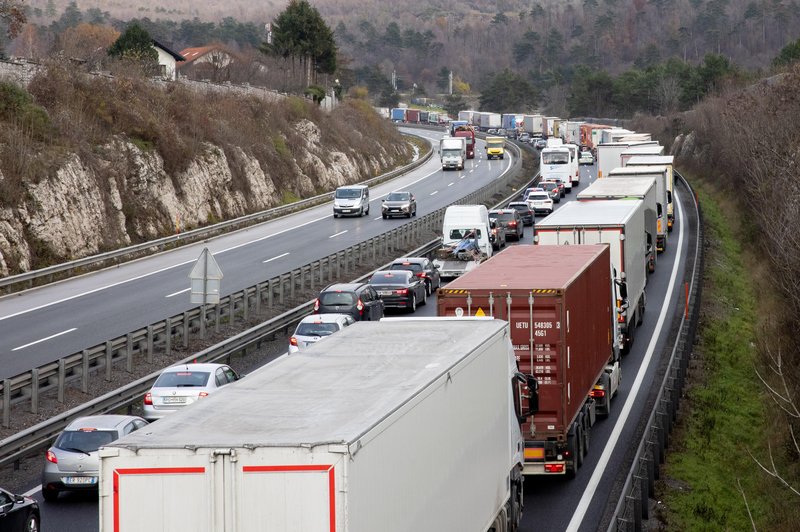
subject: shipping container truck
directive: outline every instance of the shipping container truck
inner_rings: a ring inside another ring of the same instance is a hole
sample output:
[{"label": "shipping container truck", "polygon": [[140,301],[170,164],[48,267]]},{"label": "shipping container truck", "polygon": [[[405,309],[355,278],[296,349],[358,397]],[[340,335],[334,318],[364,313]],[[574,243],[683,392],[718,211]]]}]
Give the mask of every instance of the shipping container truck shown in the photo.
[{"label": "shipping container truck", "polygon": [[406,109],[406,122],[416,124],[420,122],[420,109]]},{"label": "shipping container truck", "polygon": [[658,209],[656,197],[657,193],[656,178],[635,178],[631,177],[626,179],[605,179],[597,180],[577,195],[579,201],[636,200],[641,200],[643,203],[647,251],[645,258],[649,273],[655,271],[657,260],[656,244],[657,234]]},{"label": "shipping container truck", "polygon": [[621,154],[625,151],[632,147],[647,146],[658,146],[658,141],[638,141],[636,142],[624,142],[602,143],[596,146],[596,162],[598,170],[597,178],[606,177],[611,170],[622,166],[621,161]]},{"label": "shipping container truck", "polygon": [[628,161],[633,157],[641,155],[646,155],[659,156],[663,155],[664,147],[660,145],[647,145],[643,146],[631,146],[620,154],[620,166],[627,166]]},{"label": "shipping container truck", "polygon": [[464,124],[466,125],[459,125],[453,128],[453,132],[451,136],[465,138],[466,142],[466,147],[467,159],[474,159],[476,142],[475,130],[473,126]]},{"label": "shipping container truck", "polygon": [[658,214],[657,225],[657,234],[656,247],[658,252],[662,252],[666,249],[668,237],[668,227],[667,206],[671,195],[668,191],[667,180],[668,169],[665,165],[653,166],[644,166],[635,165],[613,169],[608,175],[609,178],[652,177],[656,179],[656,187]]},{"label": "shipping container truck", "polygon": [[637,155],[625,161],[624,166],[658,166],[662,165],[667,167],[667,219],[668,231],[672,231],[675,220],[675,214],[673,202],[674,198],[674,180],[673,169],[674,157],[670,155]]},{"label": "shipping container truck", "polygon": [[359,322],[301,352],[278,359],[187,409],[113,442],[100,450],[100,532],[407,532],[413,530],[517,530],[522,512],[523,488],[520,421],[527,417],[520,406],[528,378],[518,371],[506,322],[489,319],[417,318]]},{"label": "shipping container truck", "polygon": [[493,159],[495,158],[504,159],[505,149],[505,138],[497,136],[487,136],[485,140],[485,147],[487,159]]},{"label": "shipping container truck", "polygon": [[539,245],[589,244],[608,243],[611,247],[611,261],[615,306],[615,332],[613,336],[616,347],[621,354],[626,354],[633,343],[637,326],[641,323],[646,305],[645,289],[647,278],[645,257],[647,253],[643,201],[610,200],[602,202],[570,202],[537,223],[534,241]]},{"label": "shipping container truck", "polygon": [[473,269],[493,254],[493,247],[490,240],[490,225],[487,208],[483,205],[450,205],[446,210],[443,218],[442,233],[442,246],[434,252],[433,264],[439,269],[441,278],[453,278],[458,277]]},{"label": "shipping container truck", "polygon": [[439,152],[441,165],[443,170],[451,169],[460,170],[464,169],[466,158],[466,139],[462,137],[453,137],[445,136],[440,139]]},{"label": "shipping container truck", "polygon": [[406,108],[393,108],[391,111],[391,117],[392,121],[397,122],[405,122],[406,118]]},{"label": "shipping container truck", "polygon": [[537,384],[529,387],[539,392],[533,394],[532,423],[523,425],[524,449],[524,474],[529,475],[574,475],[588,449],[591,428],[598,414],[607,416],[611,409],[611,398],[617,392],[620,380],[620,362],[612,342],[613,322],[612,282],[610,272],[610,249],[608,245],[576,246],[540,246],[521,245],[511,247],[493,257],[477,268],[438,291],[437,312],[439,316],[490,316],[508,323],[511,340],[521,372],[532,375]]},{"label": "shipping container truck", "polygon": [[567,146],[561,145],[559,146],[550,146],[543,148],[540,154],[540,172],[542,180],[556,180],[563,183],[565,192],[571,192],[573,177],[572,152]]}]

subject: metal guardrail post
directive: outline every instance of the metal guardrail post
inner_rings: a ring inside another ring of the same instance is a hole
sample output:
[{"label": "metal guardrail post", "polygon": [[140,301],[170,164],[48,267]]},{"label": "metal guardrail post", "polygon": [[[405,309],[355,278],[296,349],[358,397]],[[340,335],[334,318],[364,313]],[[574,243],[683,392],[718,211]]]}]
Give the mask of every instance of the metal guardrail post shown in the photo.
[{"label": "metal guardrail post", "polygon": [[146,331],[146,359],[148,364],[152,363],[153,359],[153,338],[154,334],[152,325],[148,325]]},{"label": "metal guardrail post", "polygon": [[172,319],[168,317],[165,321],[165,353],[167,356],[171,356],[172,338]]},{"label": "metal guardrail post", "polygon": [[89,367],[89,353],[87,349],[83,349],[82,352],[82,364],[81,387],[82,391],[84,394],[88,393]]},{"label": "metal guardrail post", "polygon": [[66,376],[66,362],[63,358],[58,360],[58,382],[57,401],[60,403],[64,403],[65,386]]},{"label": "metal guardrail post", "polygon": [[7,378],[3,380],[3,411],[2,418],[3,426],[7,428],[10,427],[10,418],[11,396],[11,380]]},{"label": "metal guardrail post", "polygon": [[274,303],[273,299],[274,291],[274,279],[272,278],[268,280],[267,285],[268,297],[267,302],[267,306],[272,309]]},{"label": "metal guardrail post", "polygon": [[30,412],[34,414],[38,414],[38,410],[39,384],[39,368],[35,368],[31,370],[31,407]]},{"label": "metal guardrail post", "polygon": [[126,371],[131,374],[133,370],[133,333],[128,333],[126,336]]},{"label": "metal guardrail post", "polygon": [[105,346],[105,380],[110,382],[112,379],[112,362],[113,348],[112,341],[106,341]]},{"label": "metal guardrail post", "polygon": [[229,299],[229,304],[228,308],[229,312],[229,319],[228,324],[232,326],[235,322],[235,294],[231,294],[228,299]]},{"label": "metal guardrail post", "polygon": [[182,344],[184,349],[188,347],[189,341],[190,318],[190,314],[188,311],[183,313],[182,318]]}]

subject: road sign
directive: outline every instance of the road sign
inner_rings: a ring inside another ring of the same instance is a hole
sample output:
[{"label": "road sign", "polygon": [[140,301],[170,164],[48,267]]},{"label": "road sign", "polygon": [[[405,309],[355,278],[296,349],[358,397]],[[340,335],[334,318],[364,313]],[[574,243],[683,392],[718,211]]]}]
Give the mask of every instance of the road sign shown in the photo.
[{"label": "road sign", "polygon": [[219,266],[213,256],[206,247],[204,249],[194,266],[189,276],[191,283],[191,303],[196,304],[218,304],[220,297],[221,280],[223,275]]}]

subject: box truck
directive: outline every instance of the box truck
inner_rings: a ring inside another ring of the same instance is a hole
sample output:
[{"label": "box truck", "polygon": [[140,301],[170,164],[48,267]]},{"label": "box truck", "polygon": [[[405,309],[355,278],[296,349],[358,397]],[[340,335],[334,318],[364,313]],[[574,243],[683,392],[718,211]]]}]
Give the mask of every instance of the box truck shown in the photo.
[{"label": "box truck", "polygon": [[636,327],[641,323],[646,304],[646,240],[643,201],[610,200],[602,202],[570,202],[537,223],[535,241],[537,245],[591,244],[608,243],[611,247],[610,253],[615,305],[614,316],[615,332],[613,336],[616,347],[621,354],[627,354],[634,340]]},{"label": "box truck", "polygon": [[668,168],[664,165],[656,166],[644,166],[634,165],[611,170],[608,175],[609,178],[652,177],[656,179],[656,197],[658,213],[657,224],[657,233],[656,246],[658,252],[662,252],[666,249],[668,232],[668,224],[667,211],[668,201],[671,196],[668,192],[667,179]]},{"label": "box truck", "polygon": [[453,137],[445,136],[440,139],[439,153],[441,165],[443,170],[452,169],[463,170],[465,164],[467,152],[466,151],[466,139],[462,137]]},{"label": "box truck", "polygon": [[493,248],[490,239],[490,225],[487,208],[483,205],[452,205],[446,208],[443,220],[442,233],[442,246],[434,252],[433,264],[439,269],[441,278],[453,278],[458,277],[476,267],[487,258],[492,256]]},{"label": "box truck", "polygon": [[656,178],[631,178],[625,179],[607,179],[597,180],[577,195],[579,201],[635,200],[639,200],[643,202],[647,252],[645,258],[648,269],[651,273],[655,271],[657,259],[656,245],[657,233],[657,215],[658,211],[656,197]]},{"label": "box truck", "polygon": [[523,121],[523,127],[524,131],[528,133],[532,136],[543,136],[543,115],[525,115]]},{"label": "box truck", "polygon": [[495,158],[504,159],[505,151],[505,144],[506,140],[504,137],[494,136],[487,136],[485,140],[485,149],[488,161]]},{"label": "box truck", "polygon": [[391,108],[391,120],[394,122],[405,122],[406,118],[406,108]]},{"label": "box truck", "polygon": [[621,159],[621,154],[632,147],[655,146],[659,145],[657,141],[637,141],[635,142],[623,142],[603,143],[596,146],[596,162],[598,169],[597,177],[600,178],[606,177],[611,170],[622,166]]},{"label": "box truck", "polygon": [[511,340],[521,372],[532,375],[537,384],[529,387],[535,391],[532,423],[523,425],[524,447],[524,474],[529,475],[574,475],[588,449],[590,431],[598,414],[607,415],[611,408],[611,399],[618,389],[620,378],[620,363],[612,344],[612,283],[610,273],[610,249],[608,245],[576,246],[540,246],[518,245],[499,253],[477,268],[438,291],[437,312],[438,316],[490,316],[508,322]]},{"label": "box truck", "polygon": [[624,166],[658,166],[662,165],[667,167],[667,219],[668,231],[672,231],[675,219],[675,215],[673,202],[674,196],[674,180],[673,169],[674,157],[670,155],[636,155],[628,159]]},{"label": "box truck", "polygon": [[354,532],[430,530],[517,530],[522,510],[522,443],[519,421],[526,416],[518,407],[527,378],[518,372],[506,323],[498,320],[418,318],[357,323],[299,353],[281,358],[188,408],[112,443],[100,450],[100,531],[105,532]]}]

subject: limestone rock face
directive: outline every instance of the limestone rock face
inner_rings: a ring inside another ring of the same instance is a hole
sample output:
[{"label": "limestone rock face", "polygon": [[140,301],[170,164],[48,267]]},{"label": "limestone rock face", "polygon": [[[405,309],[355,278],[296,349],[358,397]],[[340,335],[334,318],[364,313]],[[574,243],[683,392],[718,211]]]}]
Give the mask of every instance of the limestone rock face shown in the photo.
[{"label": "limestone rock face", "polygon": [[[281,203],[283,191],[276,186],[277,182],[287,183],[286,176],[275,176],[257,159],[238,146],[227,151],[211,144],[182,171],[171,175],[166,172],[162,158],[155,151],[145,150],[122,138],[115,138],[95,152],[98,158],[90,164],[74,154],[69,156],[54,175],[26,185],[27,197],[19,199],[19,204],[0,208],[0,277],[23,272],[46,263],[63,262],[110,250],[275,207]],[[410,147],[379,149],[368,157],[355,152],[333,151],[321,145],[321,132],[314,122],[302,120],[294,125],[302,144],[293,146],[291,191],[305,197],[370,178],[412,152]]]}]

